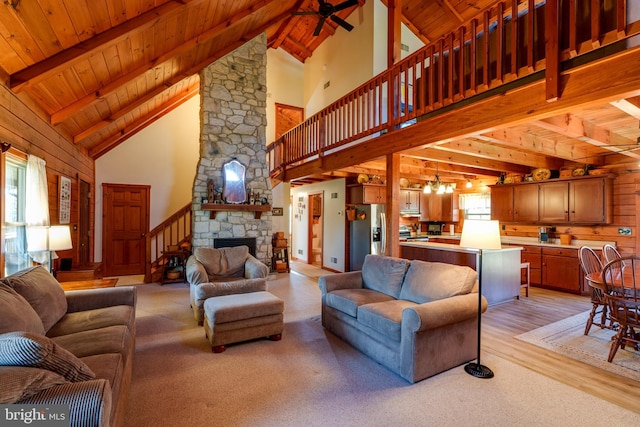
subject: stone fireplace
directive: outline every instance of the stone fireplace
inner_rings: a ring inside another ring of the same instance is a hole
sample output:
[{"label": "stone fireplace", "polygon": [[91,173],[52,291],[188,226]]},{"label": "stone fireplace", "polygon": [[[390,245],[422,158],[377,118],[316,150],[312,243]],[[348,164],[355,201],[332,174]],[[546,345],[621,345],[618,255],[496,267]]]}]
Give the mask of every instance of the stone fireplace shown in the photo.
[{"label": "stone fireplace", "polygon": [[214,247],[214,239],[232,239],[255,238],[256,257],[263,262],[268,263],[272,225],[270,210],[257,217],[253,212],[229,210],[216,212],[215,218],[211,218],[210,212],[202,209],[202,202],[208,200],[207,184],[211,180],[217,193],[223,189],[222,165],[234,159],[246,167],[245,184],[247,189],[260,194],[260,199],[265,198],[268,204],[272,204],[272,195],[266,156],[265,126],[266,122],[266,37],[264,33],[206,67],[200,73],[201,114],[200,157],[193,189],[193,247]]}]

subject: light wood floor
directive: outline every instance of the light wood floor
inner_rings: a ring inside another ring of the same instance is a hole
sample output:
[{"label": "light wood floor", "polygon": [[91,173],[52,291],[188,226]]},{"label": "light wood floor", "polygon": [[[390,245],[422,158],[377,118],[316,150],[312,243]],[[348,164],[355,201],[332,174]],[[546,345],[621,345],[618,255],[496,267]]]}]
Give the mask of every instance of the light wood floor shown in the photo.
[{"label": "light wood floor", "polygon": [[[591,308],[590,299],[586,297],[531,287],[529,298],[523,296],[518,300],[493,306],[482,316],[482,354],[491,353],[539,373],[640,414],[640,383],[574,360],[513,338],[518,335],[585,311]],[[314,278],[324,274],[313,271],[314,267],[305,264],[299,272]],[[292,270],[297,271],[296,263],[292,263]]]},{"label": "light wood floor", "polygon": [[633,411],[640,413],[640,383],[632,380],[574,360],[518,340],[513,337],[520,334],[591,309],[590,298],[532,287],[529,298],[523,297],[519,300],[490,307],[482,319],[482,351],[494,354],[542,374]]}]

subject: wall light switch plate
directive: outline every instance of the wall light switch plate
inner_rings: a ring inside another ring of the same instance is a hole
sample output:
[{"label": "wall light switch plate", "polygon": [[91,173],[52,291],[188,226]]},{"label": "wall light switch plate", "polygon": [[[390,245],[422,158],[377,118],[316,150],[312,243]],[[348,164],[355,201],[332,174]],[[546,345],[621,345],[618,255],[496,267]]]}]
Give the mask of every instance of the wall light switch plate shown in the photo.
[{"label": "wall light switch plate", "polygon": [[632,228],[621,227],[619,228],[618,229],[618,233],[619,235],[630,236],[632,232],[631,229]]}]

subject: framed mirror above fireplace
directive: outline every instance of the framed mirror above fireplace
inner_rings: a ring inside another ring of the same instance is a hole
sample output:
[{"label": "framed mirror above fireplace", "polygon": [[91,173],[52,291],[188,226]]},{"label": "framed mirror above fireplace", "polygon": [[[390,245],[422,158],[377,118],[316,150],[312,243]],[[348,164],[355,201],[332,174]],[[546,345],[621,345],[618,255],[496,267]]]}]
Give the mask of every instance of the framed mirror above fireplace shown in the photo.
[{"label": "framed mirror above fireplace", "polygon": [[232,204],[245,203],[247,199],[247,196],[245,188],[245,166],[235,159],[228,162],[223,165],[223,179],[224,183],[223,188],[223,197],[226,203]]}]

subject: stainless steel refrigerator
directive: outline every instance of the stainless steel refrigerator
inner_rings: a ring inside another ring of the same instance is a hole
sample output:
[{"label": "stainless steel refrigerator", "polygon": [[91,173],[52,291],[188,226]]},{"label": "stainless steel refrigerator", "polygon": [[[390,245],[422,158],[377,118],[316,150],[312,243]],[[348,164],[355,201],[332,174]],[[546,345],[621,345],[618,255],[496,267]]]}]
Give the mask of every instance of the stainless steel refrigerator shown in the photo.
[{"label": "stainless steel refrigerator", "polygon": [[[386,250],[386,228],[385,205],[381,204],[376,204],[372,205],[356,205],[356,219],[350,222],[350,271],[362,270],[364,259],[367,254],[385,254]],[[359,219],[360,213],[364,213],[364,219]]]}]

